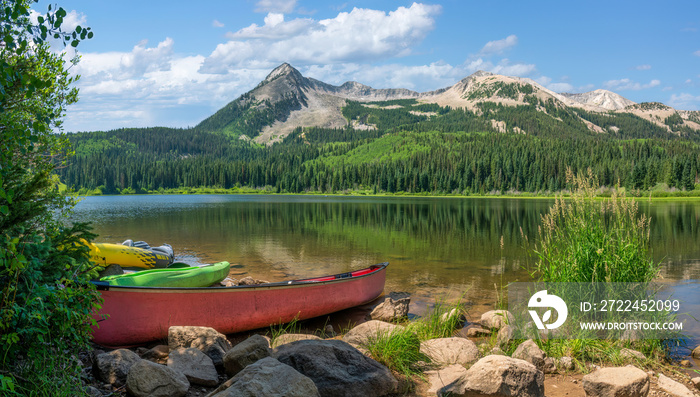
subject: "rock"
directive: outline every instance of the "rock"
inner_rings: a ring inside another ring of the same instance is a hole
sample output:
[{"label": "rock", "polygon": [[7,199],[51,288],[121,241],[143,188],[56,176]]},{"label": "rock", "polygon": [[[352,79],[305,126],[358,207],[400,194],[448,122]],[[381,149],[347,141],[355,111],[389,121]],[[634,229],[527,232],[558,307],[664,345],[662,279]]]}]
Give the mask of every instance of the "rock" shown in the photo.
[{"label": "rock", "polygon": [[404,329],[405,327],[377,320],[371,320],[355,327],[346,333],[342,340],[348,343],[359,346],[366,345],[368,341],[382,335],[387,335],[398,329]]},{"label": "rock", "polygon": [[474,327],[472,328],[468,328],[466,332],[467,337],[477,338],[480,337],[486,337],[491,335],[492,333],[491,331],[480,327]]},{"label": "rock", "polygon": [[692,350],[691,356],[694,358],[700,358],[700,346],[699,346]]},{"label": "rock", "polygon": [[101,397],[103,396],[102,392],[98,389],[92,386],[88,386],[85,388],[85,392],[88,396],[93,397]]},{"label": "rock", "polygon": [[499,329],[505,325],[510,324],[515,322],[514,317],[511,313],[506,310],[492,310],[485,313],[481,316],[480,324],[484,327],[495,329]]},{"label": "rock", "polygon": [[545,363],[546,353],[540,349],[536,343],[531,339],[529,339],[518,346],[515,351],[511,356],[518,359],[524,360],[534,365],[539,371],[544,371],[545,367]]},{"label": "rock", "polygon": [[409,311],[410,295],[404,292],[391,292],[382,303],[375,307],[369,315],[372,320],[376,320],[389,322],[406,317]]},{"label": "rock", "polygon": [[247,276],[239,280],[239,285],[243,286],[246,285],[255,285],[256,283],[255,279],[249,276]]},{"label": "rock", "polygon": [[575,364],[572,358],[570,357],[564,356],[566,357],[562,357],[557,360],[555,360],[557,367],[558,371],[571,371],[575,369]]},{"label": "rock", "polygon": [[132,365],[141,360],[137,354],[127,349],[119,349],[108,353],[103,353],[97,356],[95,361],[93,370],[96,378],[102,381],[118,387],[123,386],[126,382],[127,376]]},{"label": "rock", "polygon": [[255,334],[227,351],[223,359],[224,368],[228,376],[233,376],[242,370],[247,366],[263,358],[271,356],[272,351],[268,340],[262,336]]},{"label": "rock", "polygon": [[448,312],[442,314],[441,317],[441,321],[444,323],[454,319],[455,323],[460,324],[464,324],[462,323],[466,322],[466,318],[464,314],[461,310],[455,308],[453,309],[452,309]]},{"label": "rock", "polygon": [[300,340],[321,340],[321,338],[317,336],[309,334],[282,334],[273,340],[271,348],[275,348],[281,345],[289,343]]},{"label": "rock", "polygon": [[171,368],[145,360],[140,360],[132,366],[127,377],[126,386],[127,392],[136,397],[181,397],[186,395],[190,385],[184,374]]},{"label": "rock", "polygon": [[696,388],[700,389],[700,377],[695,377],[691,379],[691,381]]},{"label": "rock", "polygon": [[140,357],[143,359],[147,360],[161,364],[166,364],[167,362],[168,356],[170,352],[170,348],[166,345],[158,345],[147,351]]},{"label": "rock", "polygon": [[429,357],[433,362],[443,364],[454,364],[467,365],[476,362],[479,356],[479,352],[474,342],[464,338],[453,337],[451,338],[438,338],[425,341],[420,344],[420,352]]},{"label": "rock", "polygon": [[620,357],[624,358],[625,359],[632,359],[645,360],[646,356],[642,353],[638,351],[626,348],[624,348],[620,350]]},{"label": "rock", "polygon": [[124,270],[123,269],[120,265],[116,264],[112,264],[107,266],[104,270],[98,272],[99,278],[105,277],[113,275],[119,275],[124,274]]},{"label": "rock", "polygon": [[630,329],[626,329],[622,334],[620,338],[621,340],[636,341],[640,340],[642,339],[642,335],[640,330]]},{"label": "rock", "polygon": [[688,368],[692,367],[692,364],[689,359],[688,361],[687,359],[685,360],[681,360],[679,364],[683,367]]},{"label": "rock", "polygon": [[533,365],[525,361],[505,356],[491,355],[478,361],[458,380],[438,390],[438,395],[443,396],[447,395],[456,397],[461,396],[504,396],[537,397],[544,396],[544,374]]},{"label": "rock", "polygon": [[216,366],[223,365],[223,358],[225,354],[232,346],[225,336],[214,329],[209,327],[183,326],[171,326],[168,331],[168,346],[171,351],[181,347],[187,348],[192,347],[196,348],[200,350],[210,357]]},{"label": "rock", "polygon": [[648,394],[650,386],[649,378],[645,372],[635,367],[611,367],[599,369],[583,377],[582,384],[587,396],[595,397],[598,396],[604,397],[609,396],[642,397]]},{"label": "rock", "polygon": [[255,284],[265,284],[269,283],[269,281],[258,279],[256,279],[255,282]]},{"label": "rock", "polygon": [[316,385],[321,396],[342,396],[351,397],[384,396],[395,392],[398,385],[397,381],[388,369],[374,360],[364,355],[347,343],[339,340],[303,340],[279,346],[274,355],[280,362],[290,365],[302,374],[311,378]]},{"label": "rock", "polygon": [[220,282],[221,285],[225,287],[237,286],[239,285],[239,281],[236,279],[228,278],[229,277],[226,278]]},{"label": "rock", "polygon": [[314,382],[291,367],[271,357],[266,357],[248,366],[207,396],[218,397],[248,397],[269,396],[292,397],[310,397],[319,396],[319,392]]},{"label": "rock", "polygon": [[193,384],[211,387],[218,385],[218,374],[212,360],[206,355],[198,349],[194,348],[179,348],[170,352],[167,362],[167,366],[184,374],[190,383]]},{"label": "rock", "polygon": [[429,385],[428,394],[433,395],[437,394],[438,390],[449,385],[463,377],[467,372],[466,368],[461,365],[453,364],[438,370],[427,371],[425,374],[427,377]]},{"label": "rock", "polygon": [[336,333],[333,326],[334,325],[328,324],[324,327],[323,334],[326,337],[332,337],[336,336]]},{"label": "rock", "polygon": [[557,372],[556,361],[553,359],[555,358],[547,357],[544,359],[544,363],[543,372],[546,374],[552,374]]},{"label": "rock", "polygon": [[658,385],[661,389],[669,394],[674,397],[694,397],[694,394],[684,385],[668,377],[663,374],[659,374]]},{"label": "rock", "polygon": [[515,331],[514,327],[509,325],[505,325],[498,331],[497,338],[497,345],[503,347],[508,345],[512,339]]},{"label": "rock", "polygon": [[494,347],[489,351],[488,355],[506,355],[506,354],[502,349],[498,347]]}]

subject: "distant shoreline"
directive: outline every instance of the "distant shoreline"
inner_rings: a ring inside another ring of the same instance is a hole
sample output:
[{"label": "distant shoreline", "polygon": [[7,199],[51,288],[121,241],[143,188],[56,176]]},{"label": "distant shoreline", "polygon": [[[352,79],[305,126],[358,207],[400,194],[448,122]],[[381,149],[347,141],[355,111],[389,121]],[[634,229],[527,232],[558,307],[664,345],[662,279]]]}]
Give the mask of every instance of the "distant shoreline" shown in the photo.
[{"label": "distant shoreline", "polygon": [[[344,197],[387,197],[398,198],[402,197],[411,198],[471,198],[494,199],[555,199],[559,197],[569,198],[569,192],[551,194],[521,193],[489,194],[455,194],[388,192],[374,193],[370,190],[328,193],[320,192],[303,192],[299,193],[275,192],[271,189],[234,188],[230,189],[216,188],[193,188],[187,189],[180,188],[176,189],[168,189],[138,193],[132,192],[127,192],[112,194],[70,192],[66,194],[73,197],[112,196],[137,196],[160,195],[268,195],[291,196],[321,196]],[[700,190],[696,189],[692,191],[684,191],[668,192],[662,191],[646,192],[625,192],[627,199],[662,201],[691,201],[700,200]],[[610,197],[613,191],[607,191],[595,197],[601,199]]]}]

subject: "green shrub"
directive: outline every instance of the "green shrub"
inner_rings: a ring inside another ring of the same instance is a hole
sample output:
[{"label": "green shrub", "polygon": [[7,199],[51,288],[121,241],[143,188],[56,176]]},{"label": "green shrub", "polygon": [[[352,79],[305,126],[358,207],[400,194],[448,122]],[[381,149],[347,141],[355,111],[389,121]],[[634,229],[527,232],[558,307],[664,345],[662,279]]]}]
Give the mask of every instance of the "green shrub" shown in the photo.
[{"label": "green shrub", "polygon": [[639,215],[637,202],[615,191],[609,199],[595,200],[594,188],[598,185],[589,169],[588,175],[574,176],[571,170],[567,170],[567,182],[572,185],[572,194],[568,200],[559,197],[546,215],[542,217],[542,225],[540,229],[540,239],[534,251],[537,260],[533,275],[546,282],[648,282],[655,278],[661,266],[650,259],[649,247],[650,219],[644,214]]}]

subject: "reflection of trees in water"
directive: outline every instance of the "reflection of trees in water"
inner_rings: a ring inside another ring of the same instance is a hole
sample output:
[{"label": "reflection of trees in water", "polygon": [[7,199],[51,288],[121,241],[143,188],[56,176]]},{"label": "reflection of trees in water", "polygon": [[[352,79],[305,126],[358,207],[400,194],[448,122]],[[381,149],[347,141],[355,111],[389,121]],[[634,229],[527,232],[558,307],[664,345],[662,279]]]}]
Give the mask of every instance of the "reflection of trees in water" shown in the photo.
[{"label": "reflection of trees in water", "polygon": [[[305,276],[344,271],[381,261],[391,261],[390,277],[405,286],[454,285],[493,289],[493,284],[519,279],[525,282],[527,275],[522,269],[529,262],[524,235],[531,240],[536,238],[541,215],[547,212],[552,200],[528,199],[430,199],[414,198],[379,199],[311,198],[305,203],[279,197],[274,202],[253,200],[208,203],[167,211],[167,203],[158,212],[141,213],[136,217],[119,217],[98,226],[98,232],[173,244],[175,248],[186,247],[214,260],[228,260],[258,271],[277,270],[282,274]],[[666,278],[700,278],[700,235],[700,202],[661,202],[648,204],[642,201],[639,208],[651,216],[652,250],[656,260],[664,260]]]}]

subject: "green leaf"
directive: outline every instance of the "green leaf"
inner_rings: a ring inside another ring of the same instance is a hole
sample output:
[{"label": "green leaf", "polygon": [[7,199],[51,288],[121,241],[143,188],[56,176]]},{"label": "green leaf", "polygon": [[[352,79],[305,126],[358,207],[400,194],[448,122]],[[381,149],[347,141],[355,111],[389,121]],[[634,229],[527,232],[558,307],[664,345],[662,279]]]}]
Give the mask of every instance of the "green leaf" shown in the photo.
[{"label": "green leaf", "polygon": [[43,24],[45,20],[44,17],[40,16],[38,16],[37,20],[39,24]]},{"label": "green leaf", "polygon": [[0,207],[0,213],[2,213],[4,215],[8,215],[9,213],[9,207],[7,205],[3,205],[1,206]]},{"label": "green leaf", "polygon": [[92,33],[94,32],[89,32],[87,36],[88,39],[92,39],[94,34]]},{"label": "green leaf", "polygon": [[80,34],[82,30],[82,28],[79,24],[77,27],[76,25],[75,31],[76,33]]},{"label": "green leaf", "polygon": [[79,40],[74,40],[71,42],[71,46],[73,47],[77,47],[79,43]]}]

